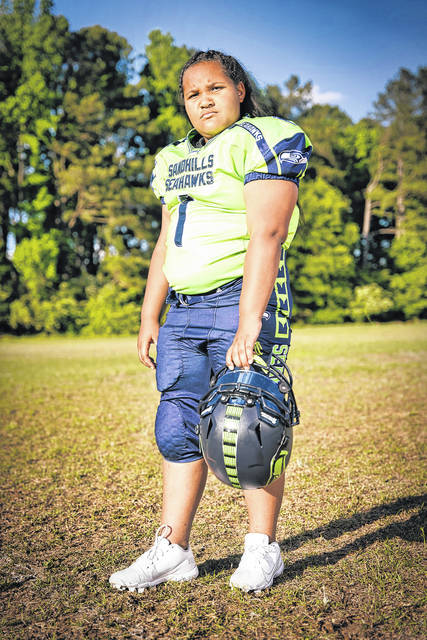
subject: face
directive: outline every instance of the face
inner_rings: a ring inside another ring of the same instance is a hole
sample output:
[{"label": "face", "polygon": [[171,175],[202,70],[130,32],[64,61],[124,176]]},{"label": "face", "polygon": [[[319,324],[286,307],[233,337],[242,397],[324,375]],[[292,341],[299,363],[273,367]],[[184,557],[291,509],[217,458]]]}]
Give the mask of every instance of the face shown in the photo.
[{"label": "face", "polygon": [[183,77],[183,93],[186,112],[194,128],[207,140],[216,135],[240,119],[240,107],[245,97],[245,89],[242,81],[237,85],[227,76],[221,64],[217,61],[205,61],[193,65],[186,70]]}]

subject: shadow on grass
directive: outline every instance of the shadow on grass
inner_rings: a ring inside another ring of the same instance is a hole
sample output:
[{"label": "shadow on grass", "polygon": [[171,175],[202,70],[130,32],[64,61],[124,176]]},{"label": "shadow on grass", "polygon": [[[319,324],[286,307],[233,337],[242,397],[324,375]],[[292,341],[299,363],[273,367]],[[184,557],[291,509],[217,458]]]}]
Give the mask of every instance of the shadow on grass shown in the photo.
[{"label": "shadow on grass", "polygon": [[[423,541],[426,524],[426,512],[427,494],[400,498],[388,504],[379,505],[367,511],[359,512],[348,518],[336,519],[325,525],[282,540],[279,544],[284,551],[295,550],[307,542],[321,537],[327,540],[336,538],[347,532],[352,532],[366,525],[389,516],[399,514],[420,507],[419,511],[408,519],[400,522],[394,522],[355,539],[338,549],[318,554],[311,554],[287,566],[281,581],[292,579],[302,574],[307,567],[315,567],[333,565],[347,555],[356,551],[362,550],[376,542],[398,537],[410,542]],[[236,567],[240,559],[240,554],[235,554],[223,558],[208,560],[199,566],[200,573],[204,575]]]},{"label": "shadow on grass", "polygon": [[[296,549],[307,541],[322,537],[328,540],[341,536],[345,532],[351,532],[380,519],[406,511],[421,506],[420,514],[424,511],[424,507],[427,503],[427,494],[420,495],[402,497],[390,503],[376,506],[369,510],[357,513],[348,518],[342,518],[332,521],[326,525],[304,532],[299,535],[284,539],[280,544],[288,550]],[[410,527],[406,530],[406,523],[397,523],[397,526],[401,525],[405,529],[400,536],[407,540],[413,541],[420,540],[420,533],[416,536],[408,537],[408,534],[414,529]],[[391,524],[387,527],[383,529],[394,528],[396,524]]]}]

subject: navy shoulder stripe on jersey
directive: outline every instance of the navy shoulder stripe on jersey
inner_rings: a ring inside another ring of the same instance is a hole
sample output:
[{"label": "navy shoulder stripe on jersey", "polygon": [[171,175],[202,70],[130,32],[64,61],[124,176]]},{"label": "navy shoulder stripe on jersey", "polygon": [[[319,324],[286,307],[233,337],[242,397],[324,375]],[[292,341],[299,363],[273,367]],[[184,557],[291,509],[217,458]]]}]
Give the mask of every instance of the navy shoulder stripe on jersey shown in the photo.
[{"label": "navy shoulder stripe on jersey", "polygon": [[[298,132],[290,138],[285,138],[281,140],[271,149],[260,129],[250,122],[240,122],[235,125],[243,128],[253,136],[258,147],[266,163],[269,174],[285,178],[294,181],[298,186],[298,180],[304,174],[312,149],[311,145],[307,147],[305,135],[302,131]],[[253,172],[245,177],[245,183],[257,178]]]},{"label": "navy shoulder stripe on jersey", "polygon": [[249,132],[254,138],[259,150],[263,156],[267,166],[269,172],[278,174],[278,169],[277,162],[272,150],[268,144],[263,134],[260,129],[253,124],[245,121],[245,122],[236,123],[235,126],[239,126],[243,128]]}]

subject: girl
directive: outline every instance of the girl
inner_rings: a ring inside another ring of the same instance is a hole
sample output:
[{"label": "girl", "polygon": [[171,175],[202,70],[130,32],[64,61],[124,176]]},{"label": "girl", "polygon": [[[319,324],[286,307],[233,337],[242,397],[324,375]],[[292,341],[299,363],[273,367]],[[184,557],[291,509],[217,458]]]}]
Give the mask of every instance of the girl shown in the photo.
[{"label": "girl", "polygon": [[[152,180],[153,190],[162,202],[162,227],[152,258],[142,308],[138,347],[139,358],[144,365],[156,370],[157,385],[161,395],[155,424],[156,441],[163,458],[163,501],[161,521],[153,547],[142,555],[129,567],[112,575],[109,582],[118,589],[141,590],[167,580],[189,580],[198,576],[198,571],[189,543],[190,529],[206,483],[207,467],[200,453],[195,428],[199,421],[198,402],[208,389],[211,374],[225,365],[248,369],[253,361],[254,349],[266,361],[274,362],[275,356],[286,357],[290,342],[289,319],[292,305],[285,256],[296,230],[299,214],[296,204],[299,180],[304,174],[311,151],[310,141],[296,124],[274,117],[262,117],[247,75],[237,60],[219,51],[196,52],[183,67],[180,79],[180,92],[188,118],[193,126],[187,137],[166,147],[157,155]],[[267,488],[244,491],[249,519],[249,528],[241,561],[230,580],[231,586],[247,591],[267,588],[284,569],[279,546],[275,540],[277,520],[283,495],[284,479],[283,474]],[[171,305],[166,321],[159,331],[159,318],[165,300]],[[157,366],[149,357],[151,343],[157,344]]]}]

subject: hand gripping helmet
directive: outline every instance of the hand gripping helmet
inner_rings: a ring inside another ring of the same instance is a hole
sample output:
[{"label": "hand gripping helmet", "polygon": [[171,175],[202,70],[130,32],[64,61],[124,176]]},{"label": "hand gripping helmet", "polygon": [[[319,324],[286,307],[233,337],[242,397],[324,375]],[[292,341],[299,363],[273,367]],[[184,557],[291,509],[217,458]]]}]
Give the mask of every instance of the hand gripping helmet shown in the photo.
[{"label": "hand gripping helmet", "polygon": [[210,391],[201,399],[199,407],[201,418],[198,428],[201,450],[210,469],[221,481],[236,488],[251,489],[265,487],[283,474],[290,457],[292,446],[292,427],[299,423],[299,414],[292,388],[292,376],[285,362],[279,357],[275,355],[275,364],[268,366],[258,357],[250,370],[239,369],[231,370],[224,368],[211,380]]}]

